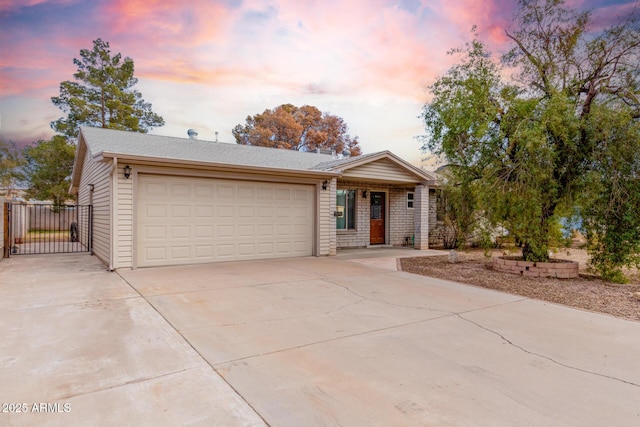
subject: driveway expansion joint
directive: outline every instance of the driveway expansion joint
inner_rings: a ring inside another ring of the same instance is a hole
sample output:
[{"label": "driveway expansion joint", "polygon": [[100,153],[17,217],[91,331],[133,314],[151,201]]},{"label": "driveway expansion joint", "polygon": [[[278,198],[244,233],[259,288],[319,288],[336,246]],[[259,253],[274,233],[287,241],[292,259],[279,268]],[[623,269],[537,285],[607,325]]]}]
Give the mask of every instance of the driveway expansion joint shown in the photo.
[{"label": "driveway expansion joint", "polygon": [[116,274],[135,292],[163,319],[166,324],[178,334],[183,340],[198,356],[205,364],[209,366],[212,370],[232,391],[262,420],[267,427],[269,424],[260,412],[238,391],[216,368],[213,364],[209,362],[181,332],[143,295],[124,277],[116,270]]}]

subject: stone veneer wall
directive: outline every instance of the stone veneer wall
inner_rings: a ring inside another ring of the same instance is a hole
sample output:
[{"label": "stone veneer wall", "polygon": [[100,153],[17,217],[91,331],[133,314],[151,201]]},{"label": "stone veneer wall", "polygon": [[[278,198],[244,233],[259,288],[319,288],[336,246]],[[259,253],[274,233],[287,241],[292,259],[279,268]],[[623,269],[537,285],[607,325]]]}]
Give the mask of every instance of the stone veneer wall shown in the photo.
[{"label": "stone veneer wall", "polygon": [[[413,192],[413,189],[403,189],[357,182],[349,183],[339,182],[336,189],[356,190],[356,230],[336,230],[337,247],[342,248],[365,247],[370,244],[370,231],[369,227],[370,209],[370,193],[378,191],[386,193],[388,233],[387,242],[392,245],[403,245],[405,237],[412,238],[414,231],[414,209],[407,208],[407,192]],[[367,191],[367,199],[362,198],[362,190]]]},{"label": "stone veneer wall", "polygon": [[573,261],[557,260],[554,262],[532,262],[514,259],[510,259],[506,257],[493,257],[493,268],[495,271],[504,272],[530,277],[576,278],[579,276],[579,264]]}]

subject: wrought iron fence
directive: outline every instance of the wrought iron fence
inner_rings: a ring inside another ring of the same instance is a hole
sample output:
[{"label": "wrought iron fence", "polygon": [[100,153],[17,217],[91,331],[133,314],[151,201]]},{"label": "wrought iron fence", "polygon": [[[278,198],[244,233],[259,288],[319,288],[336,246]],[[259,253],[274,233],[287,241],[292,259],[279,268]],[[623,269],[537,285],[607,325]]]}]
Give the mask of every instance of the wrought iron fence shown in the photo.
[{"label": "wrought iron fence", "polygon": [[91,252],[92,248],[92,205],[74,205],[56,206],[49,204],[36,204],[10,203],[8,207],[8,238],[10,255]]}]

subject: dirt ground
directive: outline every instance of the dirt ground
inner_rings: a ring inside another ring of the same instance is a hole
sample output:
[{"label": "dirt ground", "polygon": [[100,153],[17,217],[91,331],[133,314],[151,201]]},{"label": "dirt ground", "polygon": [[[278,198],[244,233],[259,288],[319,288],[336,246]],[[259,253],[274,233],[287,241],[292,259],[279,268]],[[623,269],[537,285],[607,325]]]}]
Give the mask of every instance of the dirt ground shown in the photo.
[{"label": "dirt ground", "polygon": [[[448,256],[405,258],[401,259],[402,269],[407,272],[445,279],[565,305],[608,314],[618,317],[640,321],[640,273],[636,270],[626,271],[631,283],[621,285],[604,282],[589,271],[587,266],[588,256],[586,250],[576,249],[567,249],[552,257],[577,261],[580,265],[580,277],[576,279],[534,278],[492,271],[491,260],[486,258],[482,250],[458,251],[458,263],[453,264],[449,262]],[[491,256],[504,256],[503,250],[495,250]]]}]

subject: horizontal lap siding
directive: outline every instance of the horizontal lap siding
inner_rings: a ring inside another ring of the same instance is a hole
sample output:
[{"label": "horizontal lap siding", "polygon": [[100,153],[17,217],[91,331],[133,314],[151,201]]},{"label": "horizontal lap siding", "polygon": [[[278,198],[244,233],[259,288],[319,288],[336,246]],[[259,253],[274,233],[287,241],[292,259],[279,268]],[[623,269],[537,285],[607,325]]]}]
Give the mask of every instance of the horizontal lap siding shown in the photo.
[{"label": "horizontal lap siding", "polygon": [[[87,152],[85,158],[79,187],[78,200],[79,204],[83,205],[87,205],[91,203],[91,197],[89,184],[94,184],[93,201],[93,252],[105,264],[109,264],[110,240],[110,222],[111,218],[110,211],[110,174],[111,164],[106,162],[102,163],[94,161]],[[87,233],[86,229],[81,229],[79,233]]]},{"label": "horizontal lap siding", "polygon": [[133,264],[133,175],[128,179],[124,178],[124,168],[125,164],[118,164],[118,185],[117,208],[117,250],[116,252],[118,268],[131,268]]},{"label": "horizontal lap siding", "polygon": [[336,201],[335,197],[336,191],[336,180],[334,177],[330,182],[327,190],[320,189],[318,216],[319,238],[319,253],[316,255],[336,255],[336,220],[332,213],[336,210]]},{"label": "horizontal lap siding", "polygon": [[397,182],[416,183],[416,177],[407,172],[388,160],[381,160],[350,169],[345,171],[342,176],[343,179],[369,179],[391,181]]}]

